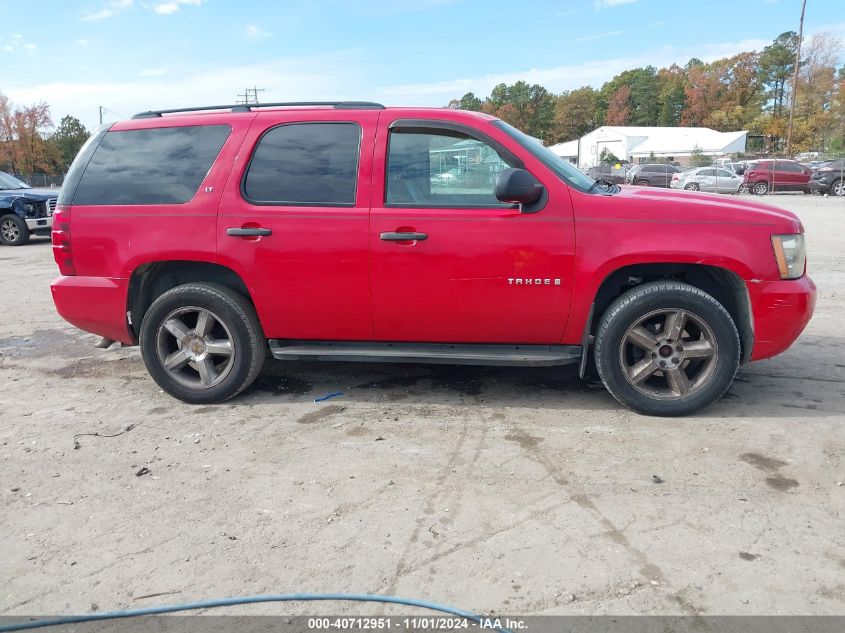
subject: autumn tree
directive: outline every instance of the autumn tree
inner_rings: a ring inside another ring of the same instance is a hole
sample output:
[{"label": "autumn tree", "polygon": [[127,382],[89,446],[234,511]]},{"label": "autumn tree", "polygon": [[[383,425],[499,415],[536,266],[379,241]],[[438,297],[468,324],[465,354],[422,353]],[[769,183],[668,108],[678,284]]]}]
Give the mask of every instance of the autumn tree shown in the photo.
[{"label": "autumn tree", "polygon": [[586,86],[575,90],[563,92],[555,101],[554,122],[554,132],[555,140],[559,142],[571,140],[579,138],[600,125],[596,115],[598,94],[592,87]]},{"label": "autumn tree", "polygon": [[605,125],[623,126],[628,124],[630,109],[629,100],[632,92],[628,86],[622,85],[609,97],[607,111],[605,118]]},{"label": "autumn tree", "polygon": [[53,127],[48,105],[43,102],[29,106],[17,107],[12,104],[5,95],[0,94],[0,163],[7,165],[15,173],[23,174],[54,171],[58,158],[58,152],[44,138]]}]

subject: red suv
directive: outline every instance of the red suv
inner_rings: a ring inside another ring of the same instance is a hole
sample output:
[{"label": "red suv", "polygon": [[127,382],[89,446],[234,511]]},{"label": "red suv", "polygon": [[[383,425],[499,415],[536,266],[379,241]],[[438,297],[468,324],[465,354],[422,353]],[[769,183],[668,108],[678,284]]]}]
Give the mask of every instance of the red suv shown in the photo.
[{"label": "red suv", "polygon": [[61,274],[51,286],[58,313],[78,327],[127,345],[139,344],[147,370],[164,391],[189,403],[220,403],[250,386],[269,352],[277,360],[336,360],[508,365],[579,365],[582,376],[591,357],[609,392],[636,411],[661,415],[687,414],[717,400],[729,387],[740,363],[768,358],[785,350],[803,330],[813,311],[816,288],[805,274],[804,230],[796,215],[768,206],[689,192],[623,187],[591,179],[515,128],[486,114],[445,109],[385,108],[378,104],[341,102],[329,104],[274,104],[147,112],[98,131],[76,157],[64,184],[54,222],[53,249]]},{"label": "red suv", "polygon": [[743,175],[743,188],[757,195],[764,195],[772,191],[802,191],[807,194],[811,192],[810,182],[811,178],[811,170],[796,161],[788,160],[771,160],[767,159],[755,161],[749,164]]}]

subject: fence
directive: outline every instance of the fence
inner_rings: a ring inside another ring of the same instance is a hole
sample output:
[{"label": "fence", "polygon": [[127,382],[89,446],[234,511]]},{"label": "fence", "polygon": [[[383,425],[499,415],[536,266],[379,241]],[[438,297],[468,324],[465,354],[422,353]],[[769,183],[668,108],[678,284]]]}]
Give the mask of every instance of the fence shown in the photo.
[{"label": "fence", "polygon": [[65,173],[55,174],[33,173],[35,174],[15,174],[16,178],[28,184],[33,187],[40,188],[60,188],[62,185],[65,177]]}]

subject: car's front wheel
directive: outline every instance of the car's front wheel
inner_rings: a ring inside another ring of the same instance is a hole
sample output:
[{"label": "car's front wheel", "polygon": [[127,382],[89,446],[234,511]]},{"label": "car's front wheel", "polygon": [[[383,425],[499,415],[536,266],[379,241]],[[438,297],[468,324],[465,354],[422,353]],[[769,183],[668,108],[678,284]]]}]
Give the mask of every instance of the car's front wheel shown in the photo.
[{"label": "car's front wheel", "polygon": [[740,342],[736,326],[726,309],[712,296],[693,286],[681,282],[665,281],[642,284],[621,296],[604,312],[596,333],[594,355],[597,370],[608,391],[620,402],[641,413],[661,416],[684,415],[694,412],[717,401],[731,385],[740,361]]},{"label": "car's front wheel", "polygon": [[749,186],[743,182],[738,189],[738,194],[748,194],[749,192]]},{"label": "car's front wheel", "polygon": [[164,293],[155,300],[143,318],[140,335],[140,346],[143,359],[148,371],[157,384],[167,393],[183,401],[194,404],[207,404],[221,402],[233,397],[249,386],[258,375],[266,356],[266,340],[252,305],[245,297],[221,285],[212,283],[191,283],[178,286]]},{"label": "car's front wheel", "polygon": [[641,180],[637,180],[635,184],[639,186],[648,186],[650,185],[649,181],[644,179],[639,179]]},{"label": "car's front wheel", "polygon": [[0,217],[0,243],[10,246],[19,246],[28,242],[30,237],[30,232],[24,220],[18,215],[12,213]]},{"label": "car's front wheel", "polygon": [[831,185],[830,190],[830,194],[841,197],[845,196],[845,180],[841,179],[836,181]]}]

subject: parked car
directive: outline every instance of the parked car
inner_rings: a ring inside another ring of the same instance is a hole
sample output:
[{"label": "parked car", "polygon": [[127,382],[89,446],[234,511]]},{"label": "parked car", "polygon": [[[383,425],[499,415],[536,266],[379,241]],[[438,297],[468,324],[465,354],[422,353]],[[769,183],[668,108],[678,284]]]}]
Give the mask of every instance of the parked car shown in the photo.
[{"label": "parked car", "polygon": [[[385,108],[379,104],[338,102],[311,107],[296,104],[147,112],[100,129],[74,159],[61,192],[52,234],[59,275],[51,291],[60,316],[82,329],[139,348],[150,375],[165,392],[188,403],[221,403],[249,387],[269,354],[279,360],[337,360],[509,365],[579,365],[582,376],[591,357],[608,391],[628,407],[653,415],[682,415],[714,402],[729,388],[739,364],[780,354],[794,341],[812,317],[816,287],[806,274],[803,228],[795,214],[769,205],[599,183],[507,123],[480,113],[433,108]],[[436,166],[454,160],[466,166],[466,177],[449,186],[431,187]],[[494,184],[483,185],[491,166],[498,173]]]},{"label": "parked car", "polygon": [[779,159],[761,159],[749,164],[743,175],[743,183],[752,194],[763,195],[771,191],[802,191],[807,194],[811,192],[810,182],[811,174],[810,170],[793,160]]},{"label": "parked car", "polygon": [[626,173],[626,183],[644,186],[669,187],[673,173],[679,173],[683,170],[678,167],[667,164],[643,164],[634,166]]},{"label": "parked car", "polygon": [[743,182],[743,178],[727,169],[718,167],[703,167],[689,170],[679,173],[673,174],[670,188],[701,191],[736,194]]},{"label": "parked car", "polygon": [[29,241],[31,235],[49,235],[52,227],[53,214],[57,201],[57,191],[34,189],[22,181],[4,172],[0,172],[0,245],[19,246]]},{"label": "parked car", "polygon": [[617,169],[614,165],[604,164],[589,168],[586,174],[595,180],[603,180],[615,184],[625,184],[626,167],[621,166]]},{"label": "parked car", "polygon": [[840,159],[820,164],[812,173],[810,184],[811,189],[816,192],[823,194],[828,194],[841,197],[845,195],[845,159]]}]

